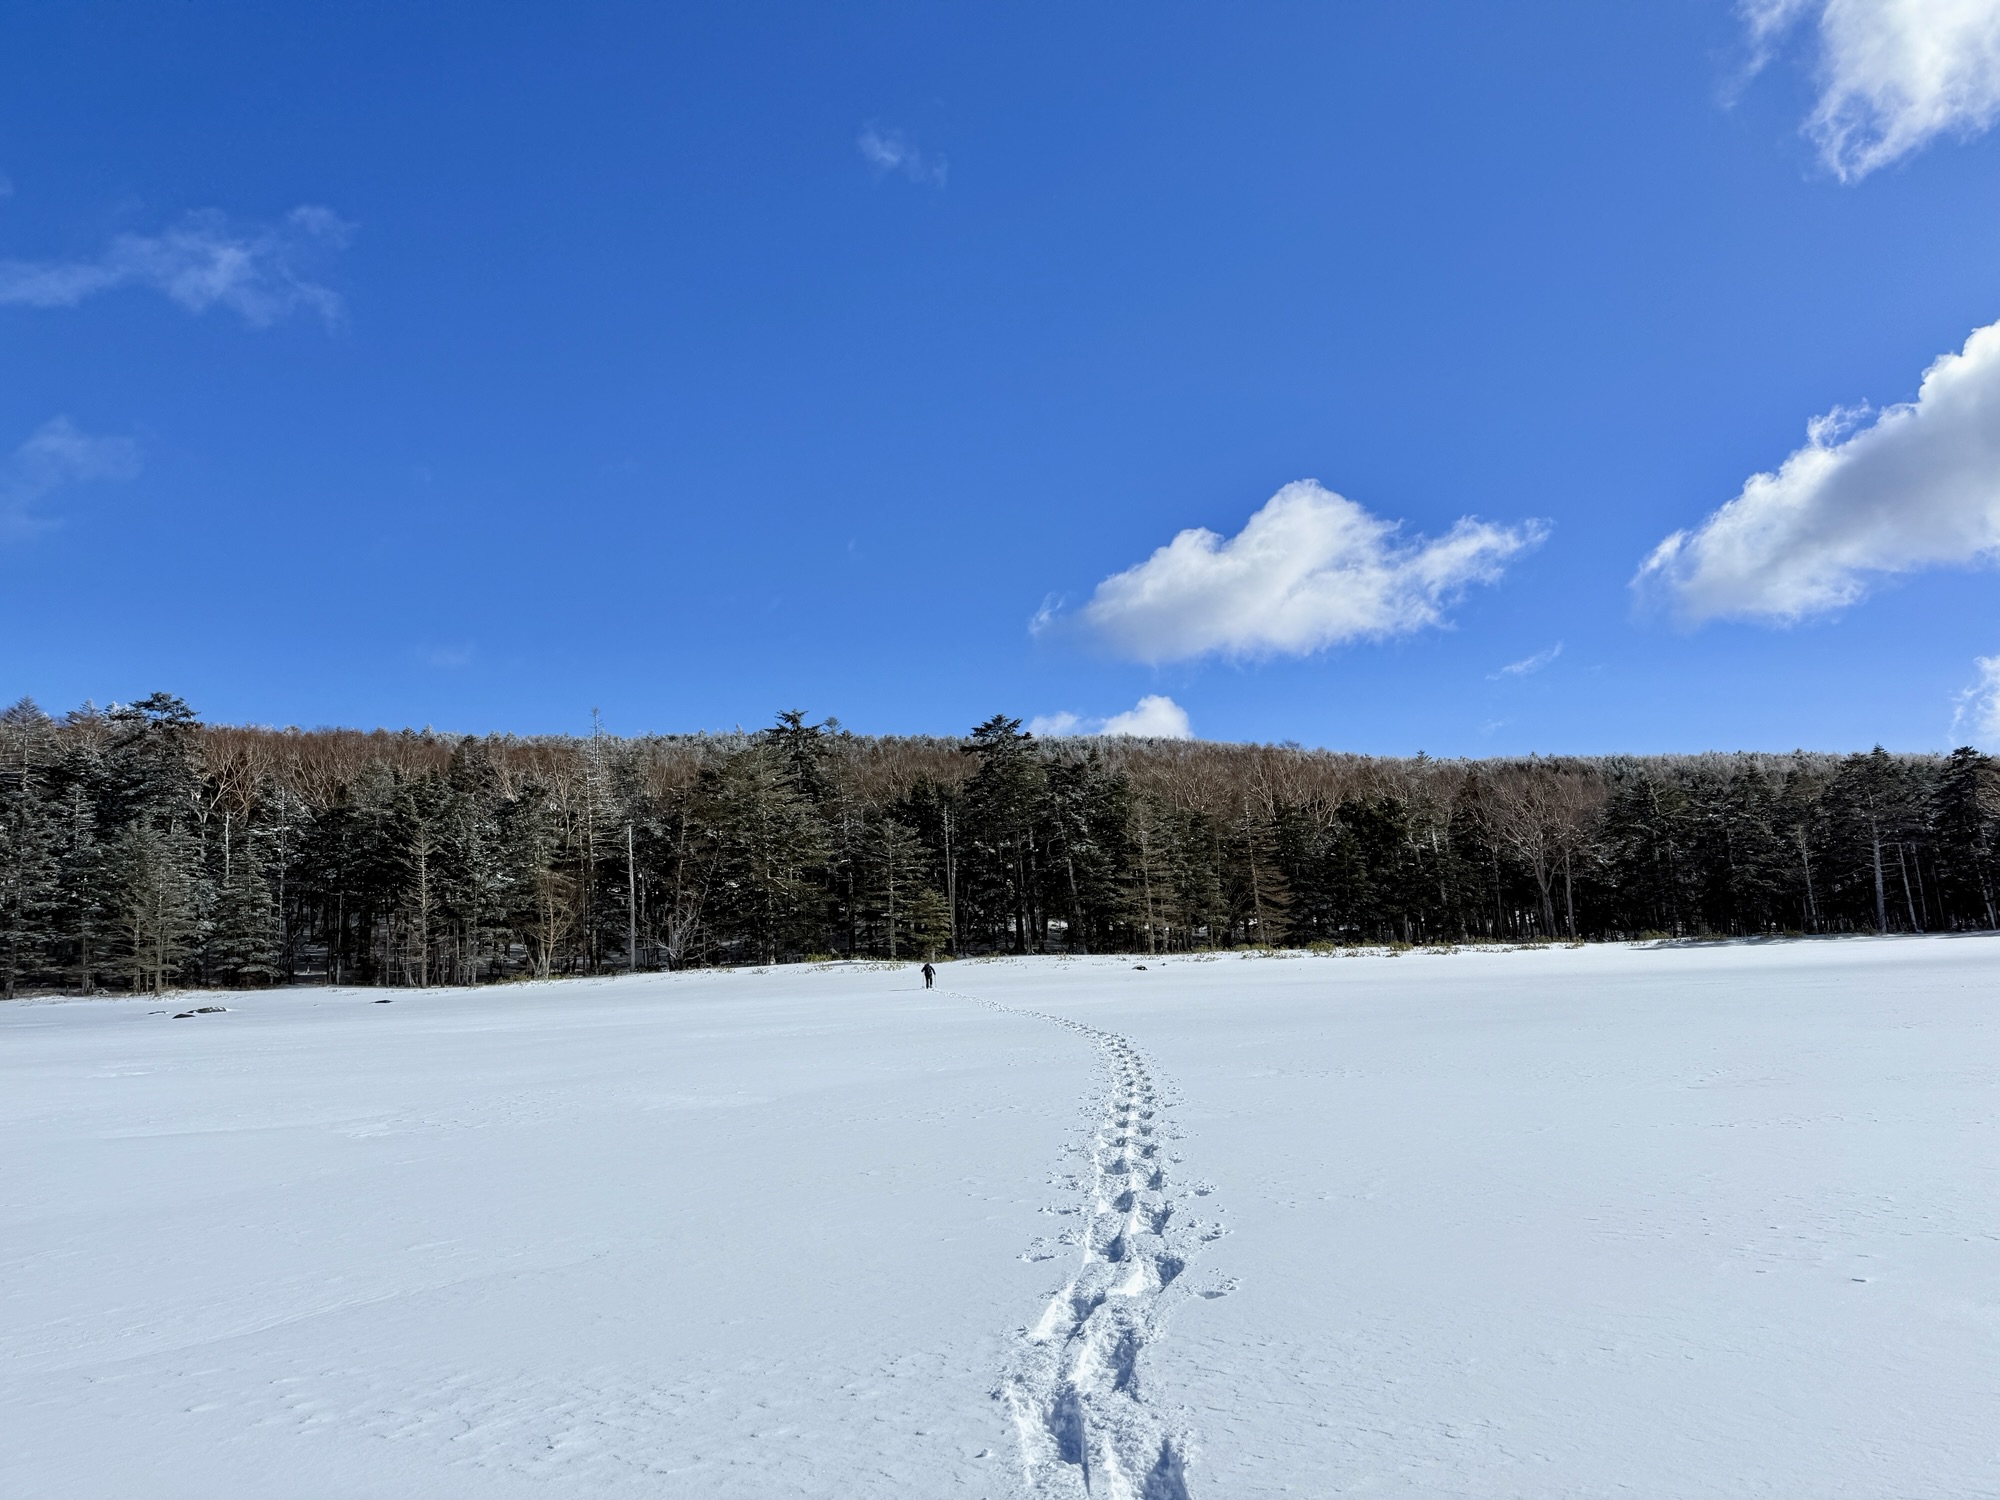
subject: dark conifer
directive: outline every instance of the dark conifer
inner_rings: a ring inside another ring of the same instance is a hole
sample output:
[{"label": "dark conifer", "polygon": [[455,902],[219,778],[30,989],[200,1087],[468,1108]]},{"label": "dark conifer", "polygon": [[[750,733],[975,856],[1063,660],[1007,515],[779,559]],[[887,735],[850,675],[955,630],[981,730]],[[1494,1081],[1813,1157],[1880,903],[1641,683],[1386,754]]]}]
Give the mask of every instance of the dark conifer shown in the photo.
[{"label": "dark conifer", "polygon": [[1118,740],[1038,740],[1004,715],[950,740],[864,740],[791,711],[756,735],[559,739],[206,729],[180,699],[157,693],[132,704],[50,718],[26,702],[0,714],[0,991],[268,984],[293,979],[398,985],[839,955],[904,958],[979,952],[1182,951],[1238,944],[1987,928],[2000,920],[2000,773],[1987,755],[1750,755],[1482,762],[1382,761],[1295,748]]}]

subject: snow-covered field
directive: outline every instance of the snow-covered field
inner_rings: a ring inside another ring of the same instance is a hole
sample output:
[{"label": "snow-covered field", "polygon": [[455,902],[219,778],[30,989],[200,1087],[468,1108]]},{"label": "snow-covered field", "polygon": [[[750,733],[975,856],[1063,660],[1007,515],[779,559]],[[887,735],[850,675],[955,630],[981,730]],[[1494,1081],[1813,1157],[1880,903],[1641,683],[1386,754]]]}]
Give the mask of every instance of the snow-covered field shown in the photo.
[{"label": "snow-covered field", "polygon": [[0,1490],[7,1497],[943,1497],[1091,1495],[1962,1496],[2000,1492],[2000,938],[1381,956],[980,962],[947,965],[931,994],[908,968],[798,968],[396,995],[324,990],[219,998],[229,1011],[177,1020],[148,1002],[28,1002],[0,1007]]}]

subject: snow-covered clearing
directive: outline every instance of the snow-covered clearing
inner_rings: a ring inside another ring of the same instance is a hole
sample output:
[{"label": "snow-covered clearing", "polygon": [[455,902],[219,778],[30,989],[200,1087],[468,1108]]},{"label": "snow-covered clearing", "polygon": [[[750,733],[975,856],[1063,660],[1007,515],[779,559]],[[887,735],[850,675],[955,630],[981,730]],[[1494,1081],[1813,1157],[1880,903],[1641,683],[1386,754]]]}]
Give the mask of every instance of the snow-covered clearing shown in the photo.
[{"label": "snow-covered clearing", "polygon": [[951,963],[929,994],[909,968],[795,968],[446,992],[303,991],[215,998],[228,1012],[177,1019],[142,1001],[21,1002],[0,1012],[0,1495],[212,1500],[486,1496],[1071,1496],[1467,1495],[1968,1496],[2000,1488],[2000,938],[1364,956]]}]

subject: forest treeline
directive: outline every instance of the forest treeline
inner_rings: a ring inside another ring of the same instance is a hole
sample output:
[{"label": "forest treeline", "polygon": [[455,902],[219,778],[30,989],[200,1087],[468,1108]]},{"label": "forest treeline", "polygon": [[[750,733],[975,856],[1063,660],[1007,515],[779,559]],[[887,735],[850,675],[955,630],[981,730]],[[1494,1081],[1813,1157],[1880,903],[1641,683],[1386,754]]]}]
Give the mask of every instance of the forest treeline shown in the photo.
[{"label": "forest treeline", "polygon": [[1970,747],[1937,757],[1885,753],[1452,760],[1374,758],[1290,747],[1109,739],[1037,739],[998,715],[960,739],[864,737],[788,712],[760,733],[647,738],[483,736],[204,726],[181,700],[158,693],[137,703],[50,717],[26,699],[0,714],[0,988],[7,994],[323,982],[403,986],[835,957],[907,958],[978,953],[1148,953],[1237,946],[1994,928],[2000,766]]}]

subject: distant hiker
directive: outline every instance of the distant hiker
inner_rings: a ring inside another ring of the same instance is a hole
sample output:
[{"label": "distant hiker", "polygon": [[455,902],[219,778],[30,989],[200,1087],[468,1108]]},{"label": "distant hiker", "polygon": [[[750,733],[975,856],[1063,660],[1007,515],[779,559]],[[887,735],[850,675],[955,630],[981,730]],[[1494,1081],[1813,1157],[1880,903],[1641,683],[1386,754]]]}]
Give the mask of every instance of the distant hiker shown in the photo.
[{"label": "distant hiker", "polygon": [[933,964],[927,961],[922,967],[921,971],[926,989],[934,987],[936,972]]}]

